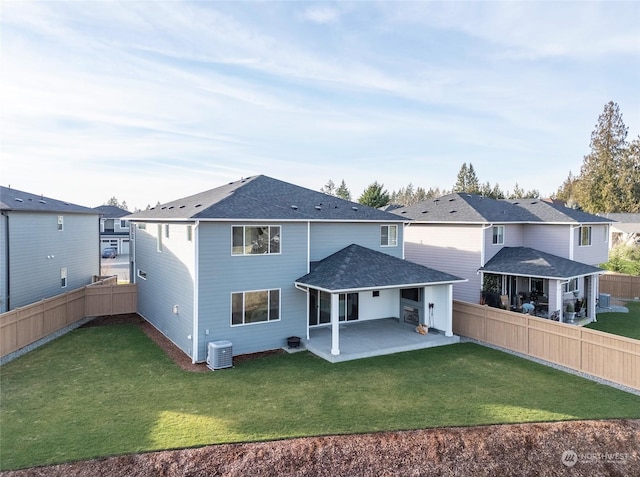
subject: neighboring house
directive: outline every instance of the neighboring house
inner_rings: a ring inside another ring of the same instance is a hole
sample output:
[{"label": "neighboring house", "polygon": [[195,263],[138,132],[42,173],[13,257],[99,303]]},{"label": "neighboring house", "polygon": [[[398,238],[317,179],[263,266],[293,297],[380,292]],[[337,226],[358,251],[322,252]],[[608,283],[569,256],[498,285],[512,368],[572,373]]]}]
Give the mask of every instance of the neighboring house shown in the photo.
[{"label": "neighboring house", "polygon": [[603,214],[597,214],[614,222],[613,223],[610,228],[610,249],[618,245],[631,245],[636,244],[640,245],[640,213],[601,213]]},{"label": "neighboring house", "polygon": [[338,355],[340,323],[393,317],[424,323],[428,303],[435,303],[434,327],[452,336],[452,284],[461,279],[403,260],[403,219],[395,215],[260,175],[242,180],[133,214],[128,218],[132,224],[132,275],[138,285],[138,312],[196,362],[205,361],[208,341],[231,341],[234,355],[284,347],[290,336],[309,337],[314,327],[330,326],[332,330],[331,354]]},{"label": "neighboring house", "polygon": [[0,187],[0,209],[1,213],[0,230],[0,313],[92,283],[94,275],[99,275],[100,267],[98,213],[89,208],[5,187]]},{"label": "neighboring house", "polygon": [[498,200],[468,193],[454,193],[435,199],[431,199],[412,206],[394,210],[394,214],[413,221],[407,224],[405,231],[406,259],[427,266],[442,269],[469,280],[454,289],[454,299],[478,304],[491,291],[508,309],[521,310],[524,303],[534,301],[539,315],[548,316],[559,310],[563,319],[568,303],[582,305],[582,315],[594,320],[599,274],[605,272],[597,266],[607,261],[610,220],[540,199]]},{"label": "neighboring house", "polygon": [[115,206],[103,205],[94,208],[100,215],[100,238],[101,250],[108,247],[115,248],[118,254],[129,254],[129,225],[128,221],[125,217],[131,214],[130,212]]}]

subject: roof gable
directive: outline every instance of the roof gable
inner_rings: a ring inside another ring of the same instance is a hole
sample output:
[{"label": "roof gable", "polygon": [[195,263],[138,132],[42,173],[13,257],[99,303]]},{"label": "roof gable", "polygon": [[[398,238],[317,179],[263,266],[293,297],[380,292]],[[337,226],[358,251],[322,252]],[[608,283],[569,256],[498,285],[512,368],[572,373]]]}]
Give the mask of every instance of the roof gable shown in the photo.
[{"label": "roof gable", "polygon": [[235,220],[305,220],[368,221],[388,221],[399,222],[403,219],[390,213],[288,183],[265,176],[260,175],[227,184],[223,186],[188,197],[170,202],[145,211],[134,213],[129,220]]},{"label": "roof gable", "polygon": [[334,291],[381,288],[442,283],[449,283],[467,281],[461,278],[358,245],[353,244],[318,262],[310,273],[296,280],[297,283],[325,290]]},{"label": "roof gable", "polygon": [[101,205],[92,209],[100,214],[104,218],[119,218],[132,214],[127,210],[123,209],[116,206],[106,205]]},{"label": "roof gable", "polygon": [[0,210],[9,211],[69,213],[81,213],[98,215],[98,212],[90,208],[67,202],[26,192],[11,188],[0,186]]}]

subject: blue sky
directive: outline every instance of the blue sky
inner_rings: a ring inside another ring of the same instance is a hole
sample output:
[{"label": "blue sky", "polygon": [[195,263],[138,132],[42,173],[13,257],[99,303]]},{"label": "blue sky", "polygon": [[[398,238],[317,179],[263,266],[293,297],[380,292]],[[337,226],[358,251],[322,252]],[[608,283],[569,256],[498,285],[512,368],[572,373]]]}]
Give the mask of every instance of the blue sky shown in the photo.
[{"label": "blue sky", "polygon": [[391,191],[412,183],[415,187],[450,189],[463,162],[472,163],[480,180],[512,190],[516,182],[525,189],[537,189],[545,196],[555,191],[571,171],[578,173],[599,114],[610,99],[619,104],[631,139],[640,132],[640,2],[190,2],[168,1],[84,2],[3,0],[0,6],[0,122],[1,184],[88,206],[98,206],[114,196],[132,208],[168,201],[261,173],[316,190],[331,179],[338,184],[344,179],[355,199],[375,180]]}]

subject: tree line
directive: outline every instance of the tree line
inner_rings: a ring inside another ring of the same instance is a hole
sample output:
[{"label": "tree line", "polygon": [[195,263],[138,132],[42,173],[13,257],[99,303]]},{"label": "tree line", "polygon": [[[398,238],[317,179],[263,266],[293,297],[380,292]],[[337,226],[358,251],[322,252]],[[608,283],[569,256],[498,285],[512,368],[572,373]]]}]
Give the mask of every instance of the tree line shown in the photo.
[{"label": "tree line", "polygon": [[[579,175],[575,176],[569,170],[569,176],[559,188],[552,198],[565,202],[568,206],[578,208],[590,213],[600,213],[623,212],[631,213],[640,212],[640,135],[629,144],[626,140],[628,129],[624,124],[618,105],[612,101],[606,104],[591,137],[591,152],[585,156]],[[496,199],[509,199],[540,198],[540,193],[537,189],[523,190],[516,181],[513,191],[503,191],[497,182],[492,186],[489,181],[481,183],[472,164],[464,162],[459,170],[455,183],[450,191],[445,189],[416,187],[411,183],[404,187],[390,192],[384,188],[384,184],[375,181],[364,190],[357,200],[361,204],[378,208],[390,205],[409,206],[431,198],[439,197],[452,192],[460,192],[477,194]],[[348,200],[352,200],[351,193],[343,178],[339,187],[330,179],[320,191]]]}]

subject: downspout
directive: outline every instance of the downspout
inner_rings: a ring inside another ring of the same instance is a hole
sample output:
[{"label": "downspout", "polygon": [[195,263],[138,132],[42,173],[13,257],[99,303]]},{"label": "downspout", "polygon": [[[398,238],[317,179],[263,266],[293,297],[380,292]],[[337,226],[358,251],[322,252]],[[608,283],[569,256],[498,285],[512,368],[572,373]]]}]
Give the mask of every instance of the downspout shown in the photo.
[{"label": "downspout", "polygon": [[6,280],[5,289],[6,295],[6,308],[5,312],[11,310],[10,303],[10,244],[9,240],[10,236],[9,231],[9,215],[4,211],[2,211],[2,214],[5,218],[6,225],[5,232],[6,254],[6,259],[5,263],[6,271],[5,269],[6,275],[5,274]]},{"label": "downspout", "polygon": [[[489,229],[489,228],[493,227],[493,223],[491,223],[481,227],[481,241],[480,245],[481,247],[480,268],[483,268],[485,264],[485,239],[484,234],[485,230]],[[482,291],[484,280],[484,271],[479,270],[480,276],[480,294],[482,298]]]},{"label": "downspout", "polygon": [[198,362],[199,352],[199,308],[198,310],[199,302],[199,227],[200,221],[196,220],[193,231],[194,259],[194,282],[193,305],[193,331],[192,335],[193,339],[193,354],[192,361],[194,364]]},{"label": "downspout", "polygon": [[[310,304],[310,294],[308,288],[306,291],[306,312],[307,316],[306,323],[306,339],[309,340],[310,338],[309,312]],[[306,266],[307,274],[310,273],[310,220],[307,223],[307,262]]]}]

